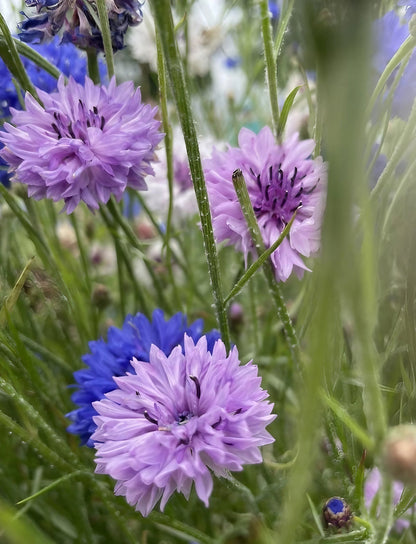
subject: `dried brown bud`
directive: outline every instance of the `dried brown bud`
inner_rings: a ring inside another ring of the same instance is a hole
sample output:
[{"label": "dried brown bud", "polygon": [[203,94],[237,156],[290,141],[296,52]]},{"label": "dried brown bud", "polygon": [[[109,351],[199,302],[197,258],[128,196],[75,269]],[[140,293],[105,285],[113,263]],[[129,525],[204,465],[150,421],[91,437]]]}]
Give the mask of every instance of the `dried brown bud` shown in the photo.
[{"label": "dried brown bud", "polygon": [[383,461],[386,469],[393,479],[401,481],[406,485],[416,486],[416,426],[411,424],[400,425],[391,429],[385,441],[383,449]]}]

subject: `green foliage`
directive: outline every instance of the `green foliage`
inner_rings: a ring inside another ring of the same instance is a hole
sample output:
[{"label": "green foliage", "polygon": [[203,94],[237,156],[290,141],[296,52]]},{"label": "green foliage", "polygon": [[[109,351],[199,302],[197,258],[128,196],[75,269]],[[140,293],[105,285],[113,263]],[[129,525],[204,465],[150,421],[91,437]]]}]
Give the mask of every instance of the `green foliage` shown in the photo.
[{"label": "green foliage", "polygon": [[[229,96],[226,108],[216,109],[210,77],[191,75],[187,50],[180,52],[172,45],[189,24],[187,13],[195,2],[177,2],[181,22],[174,28],[169,18],[170,1],[151,0],[165,60],[159,57],[160,87],[166,101],[163,113],[165,130],[180,123],[184,131],[201,215],[202,233],[196,217],[183,217],[179,225],[150,211],[143,196],[141,214],[132,220],[123,215],[121,206],[112,200],[95,215],[80,206],[68,220],[51,202],[30,200],[17,183],[9,190],[0,185],[0,360],[0,541],[13,543],[122,543],[163,544],[196,541],[209,544],[329,543],[346,542],[415,544],[415,520],[402,534],[394,531],[394,522],[416,503],[415,491],[407,487],[395,509],[391,497],[391,481],[386,473],[378,498],[379,512],[364,507],[364,484],[369,468],[382,467],[380,452],[389,426],[413,422],[416,407],[415,344],[416,259],[414,206],[415,198],[416,106],[407,121],[391,118],[388,104],[378,111],[377,97],[387,95],[386,86],[397,65],[407,60],[416,42],[411,38],[399,49],[376,84],[371,78],[370,19],[390,8],[390,2],[331,2],[285,1],[278,26],[265,21],[266,2],[240,1],[241,16],[230,31],[238,47],[242,71],[247,74],[246,87],[237,97]],[[263,449],[264,462],[216,482],[207,510],[192,491],[189,501],[174,494],[163,513],[156,510],[145,519],[113,492],[113,481],[94,472],[94,450],[79,446],[78,438],[66,432],[74,372],[82,367],[81,356],[88,351],[88,342],[105,336],[109,325],[121,326],[127,313],[149,315],[158,306],[168,314],[185,311],[190,321],[203,316],[206,329],[216,327],[237,346],[243,363],[253,358],[279,417],[268,428],[277,441]],[[196,137],[213,135],[234,145],[240,126],[273,124],[283,140],[292,115],[306,111],[307,120],[299,129],[315,137],[329,164],[328,194],[320,255],[308,262],[313,271],[300,280],[294,277],[278,288],[285,313],[275,311],[275,289],[261,272],[270,252],[263,253],[246,273],[240,254],[231,247],[215,246]],[[344,496],[355,515],[350,531],[335,532],[322,526],[321,507],[330,496]],[[371,192],[366,161],[373,142],[381,140],[388,163]],[[0,53],[23,88],[28,88],[10,36],[1,25]],[[147,64],[139,68],[144,92],[150,100],[156,77]],[[288,323],[299,339],[299,363],[294,366]],[[227,312],[232,301],[242,305],[242,319],[235,323]],[[265,36],[270,88],[264,82],[262,23]],[[316,70],[316,83],[302,84],[308,69]],[[283,105],[280,112],[273,94],[277,89]],[[224,16],[238,3],[228,1]],[[170,215],[180,214],[172,200]],[[298,84],[290,86],[294,73]],[[307,54],[299,55],[298,44]]]}]

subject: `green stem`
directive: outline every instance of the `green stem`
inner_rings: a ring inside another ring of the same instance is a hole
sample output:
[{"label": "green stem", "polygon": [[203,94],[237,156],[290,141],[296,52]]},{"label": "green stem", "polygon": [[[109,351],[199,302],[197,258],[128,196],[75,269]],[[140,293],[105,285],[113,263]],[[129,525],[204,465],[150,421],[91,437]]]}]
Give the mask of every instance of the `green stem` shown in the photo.
[{"label": "green stem", "polygon": [[274,55],[276,62],[279,55],[280,50],[283,42],[285,32],[286,32],[287,28],[292,12],[294,5],[294,0],[289,0],[287,7],[283,14],[279,20],[279,24],[278,28],[277,35],[274,47]]},{"label": "green stem", "polygon": [[218,323],[223,341],[228,350],[230,344],[229,331],[226,310],[222,296],[222,289],[220,272],[213,231],[208,198],[200,156],[195,127],[188,93],[185,83],[185,77],[176,42],[172,17],[170,0],[158,0],[151,3],[152,8],[162,45],[167,70],[170,80],[183,132],[188,155],[189,163],[199,210],[203,237]]},{"label": "green stem", "polygon": [[272,114],[274,134],[278,140],[280,138],[278,129],[279,123],[279,114],[277,82],[277,65],[273,49],[272,30],[268,4],[268,0],[261,0],[260,3],[264,52],[268,87]]},{"label": "green stem", "polygon": [[29,92],[40,104],[41,102],[36,91],[28,76],[25,68],[18,54],[15,44],[8,27],[1,13],[0,14],[0,30],[4,38],[6,44],[6,48],[1,43],[0,51],[0,55],[12,73],[18,80],[23,89]]},{"label": "green stem", "polygon": [[377,519],[375,525],[375,529],[374,533],[370,539],[368,544],[386,544],[388,541],[389,534],[394,521],[393,514],[394,507],[393,496],[393,485],[389,476],[382,474],[383,479],[379,493],[379,511],[377,514]]},{"label": "green stem", "polygon": [[97,51],[95,49],[89,48],[87,51],[88,73],[89,76],[95,85],[100,83],[100,79],[98,59]]},{"label": "green stem", "polygon": [[383,191],[384,191],[388,181],[393,175],[396,168],[408,147],[415,129],[416,121],[416,100],[415,100],[408,120],[394,150],[377,183],[372,192],[371,197],[373,201],[379,198]]},{"label": "green stem", "polygon": [[114,62],[112,45],[111,32],[110,30],[108,13],[105,0],[96,0],[96,3],[100,22],[103,44],[107,67],[108,74],[109,80],[113,77],[115,72],[114,67]]},{"label": "green stem", "polygon": [[280,246],[284,239],[288,236],[289,232],[297,213],[297,209],[292,216],[289,222],[284,229],[281,234],[275,242],[259,256],[257,260],[249,267],[245,273],[235,285],[230,292],[224,299],[224,304],[226,304],[240,292],[245,285],[251,278],[254,274],[266,261],[276,249]]},{"label": "green stem", "polygon": [[416,38],[409,36],[403,43],[389,62],[385,68],[378,81],[370,99],[367,108],[366,113],[366,117],[369,117],[380,94],[382,90],[386,84],[389,78],[395,69],[405,58],[409,53],[411,53],[416,45]]},{"label": "green stem", "polygon": [[173,155],[172,134],[171,127],[169,123],[168,112],[167,93],[168,95],[166,67],[163,57],[162,45],[159,34],[156,31],[157,59],[159,84],[160,92],[160,98],[162,121],[163,129],[165,133],[164,143],[165,145],[169,199],[168,213],[166,223],[166,233],[164,237],[164,242],[166,246],[166,257],[165,261],[169,276],[169,280],[172,286],[176,305],[179,309],[180,300],[174,274],[172,268],[172,252],[170,243],[172,232],[172,222],[174,202],[173,183],[174,172],[173,169]]},{"label": "green stem", "polygon": [[[295,331],[288,312],[284,302],[280,287],[276,281],[274,274],[272,262],[271,264],[270,258],[263,268],[267,282],[277,309],[278,315],[282,323],[291,356],[292,362],[298,363],[299,350],[298,343]],[[249,231],[255,246],[257,254],[263,254],[266,250],[253,208],[248,192],[244,177],[240,169],[236,169],[233,173],[232,179],[243,214],[246,220]]]}]

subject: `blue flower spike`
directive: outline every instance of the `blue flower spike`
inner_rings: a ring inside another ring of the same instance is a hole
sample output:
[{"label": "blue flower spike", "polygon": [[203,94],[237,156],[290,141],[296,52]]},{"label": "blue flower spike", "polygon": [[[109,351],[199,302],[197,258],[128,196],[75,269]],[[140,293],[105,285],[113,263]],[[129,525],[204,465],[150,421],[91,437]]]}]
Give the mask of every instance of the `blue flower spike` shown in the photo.
[{"label": "blue flower spike", "polygon": [[343,529],[344,528],[349,529],[353,516],[350,506],[347,503],[343,498],[335,496],[327,500],[323,508],[323,515],[324,523],[327,528]]}]

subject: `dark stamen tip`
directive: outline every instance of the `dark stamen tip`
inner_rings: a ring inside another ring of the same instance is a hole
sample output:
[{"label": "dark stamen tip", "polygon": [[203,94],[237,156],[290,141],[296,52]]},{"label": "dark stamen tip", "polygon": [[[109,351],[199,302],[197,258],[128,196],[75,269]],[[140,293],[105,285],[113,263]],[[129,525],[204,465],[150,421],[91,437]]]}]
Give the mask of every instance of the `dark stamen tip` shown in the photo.
[{"label": "dark stamen tip", "polygon": [[195,383],[196,389],[196,395],[198,399],[200,399],[201,391],[200,387],[200,383],[197,377],[195,376],[189,376],[190,379]]},{"label": "dark stamen tip", "polygon": [[146,409],[143,414],[146,419],[151,423],[158,425],[158,421],[150,416]]}]

